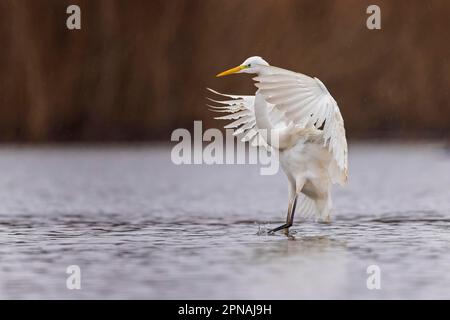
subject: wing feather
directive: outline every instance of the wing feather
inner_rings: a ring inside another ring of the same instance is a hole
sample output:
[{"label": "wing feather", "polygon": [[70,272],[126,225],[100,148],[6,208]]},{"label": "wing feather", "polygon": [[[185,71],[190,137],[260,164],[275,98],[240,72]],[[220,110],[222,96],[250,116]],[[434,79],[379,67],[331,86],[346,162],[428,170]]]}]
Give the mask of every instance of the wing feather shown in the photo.
[{"label": "wing feather", "polygon": [[260,74],[254,78],[261,94],[267,102],[274,105],[285,117],[284,121],[288,123],[291,121],[295,124],[302,127],[313,127],[323,130],[324,144],[332,154],[334,162],[333,167],[329,169],[331,179],[335,182],[342,184],[346,182],[348,173],[347,144],[343,119],[338,106],[336,102],[325,86],[319,79],[310,77],[306,75],[275,67],[269,66],[265,66],[260,68]]},{"label": "wing feather", "polygon": [[[242,142],[250,142],[250,146],[261,146],[268,147],[268,146],[264,139],[260,135],[256,123],[255,111],[254,110],[255,96],[247,96],[233,95],[220,93],[214,90],[207,88],[208,90],[216,95],[228,98],[223,100],[208,98],[207,99],[212,102],[218,104],[218,106],[208,105],[211,111],[222,113],[227,113],[226,115],[215,117],[215,119],[224,120],[231,120],[233,121],[223,127],[226,129],[234,129],[233,135],[238,136]],[[271,104],[268,104],[269,112],[269,117],[271,122],[275,128],[280,127],[287,126],[287,120],[283,112]],[[286,77],[276,77],[279,79],[283,79]]]}]

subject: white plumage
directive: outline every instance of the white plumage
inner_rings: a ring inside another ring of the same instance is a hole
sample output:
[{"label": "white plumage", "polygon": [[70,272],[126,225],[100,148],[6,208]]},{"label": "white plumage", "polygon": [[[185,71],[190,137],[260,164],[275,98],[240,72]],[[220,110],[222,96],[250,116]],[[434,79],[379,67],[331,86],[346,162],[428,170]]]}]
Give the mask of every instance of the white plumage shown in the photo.
[{"label": "white plumage", "polygon": [[234,120],[224,128],[234,128],[234,134],[240,137],[242,141],[248,141],[254,146],[268,146],[279,149],[281,167],[286,174],[290,184],[288,211],[286,224],[272,230],[274,232],[283,229],[288,233],[288,229],[292,225],[297,202],[299,202],[299,212],[305,216],[312,216],[326,220],[330,219],[331,201],[330,190],[333,183],[345,184],[348,176],[348,155],[344,124],[338,105],[325,86],[319,79],[310,77],[303,74],[271,66],[260,57],[250,57],[241,65],[221,73],[217,76],[222,76],[234,73],[252,73],[258,75],[253,78],[258,89],[254,96],[227,95],[208,89],[212,92],[226,98],[226,100],[211,100],[221,106],[209,106],[216,112],[228,113],[216,119]]}]

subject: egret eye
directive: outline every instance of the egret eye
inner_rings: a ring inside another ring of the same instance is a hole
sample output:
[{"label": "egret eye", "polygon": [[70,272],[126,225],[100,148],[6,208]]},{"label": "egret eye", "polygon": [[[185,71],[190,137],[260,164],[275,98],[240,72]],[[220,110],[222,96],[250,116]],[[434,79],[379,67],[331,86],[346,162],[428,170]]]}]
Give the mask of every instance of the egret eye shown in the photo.
[{"label": "egret eye", "polygon": [[251,64],[249,64],[246,66],[250,68],[251,66]]}]

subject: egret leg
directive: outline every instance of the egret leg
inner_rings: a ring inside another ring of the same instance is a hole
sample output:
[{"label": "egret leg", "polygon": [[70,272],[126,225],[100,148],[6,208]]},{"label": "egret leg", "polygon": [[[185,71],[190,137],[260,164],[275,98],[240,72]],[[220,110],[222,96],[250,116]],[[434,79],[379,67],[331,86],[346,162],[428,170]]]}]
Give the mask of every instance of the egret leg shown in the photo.
[{"label": "egret leg", "polygon": [[295,195],[291,206],[288,211],[286,222],[286,223],[278,227],[273,229],[268,232],[270,234],[272,234],[280,230],[284,230],[285,235],[289,235],[289,228],[293,225],[294,217],[297,201],[297,195]]}]

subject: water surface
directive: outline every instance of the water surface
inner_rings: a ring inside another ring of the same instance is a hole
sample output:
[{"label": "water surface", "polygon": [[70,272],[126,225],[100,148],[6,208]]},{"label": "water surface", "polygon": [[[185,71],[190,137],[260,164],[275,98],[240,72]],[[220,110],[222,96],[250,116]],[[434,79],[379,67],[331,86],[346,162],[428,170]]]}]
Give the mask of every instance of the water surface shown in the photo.
[{"label": "water surface", "polygon": [[[350,181],[347,187],[334,189],[335,212],[331,224],[298,221],[292,231],[296,239],[289,240],[282,235],[258,235],[258,231],[283,223],[287,202],[287,183],[282,173],[276,176],[260,176],[258,166],[229,165],[225,166],[175,166],[170,161],[170,148],[162,146],[114,147],[53,147],[31,148],[1,147],[0,153],[0,298],[127,299],[135,298],[150,299],[240,298],[244,299],[351,298],[450,298],[450,153],[442,145],[357,144],[350,146]],[[70,265],[79,265],[82,273],[82,290],[66,289],[66,268]],[[381,271],[381,290],[368,290],[366,284],[368,265],[378,265]]]}]

